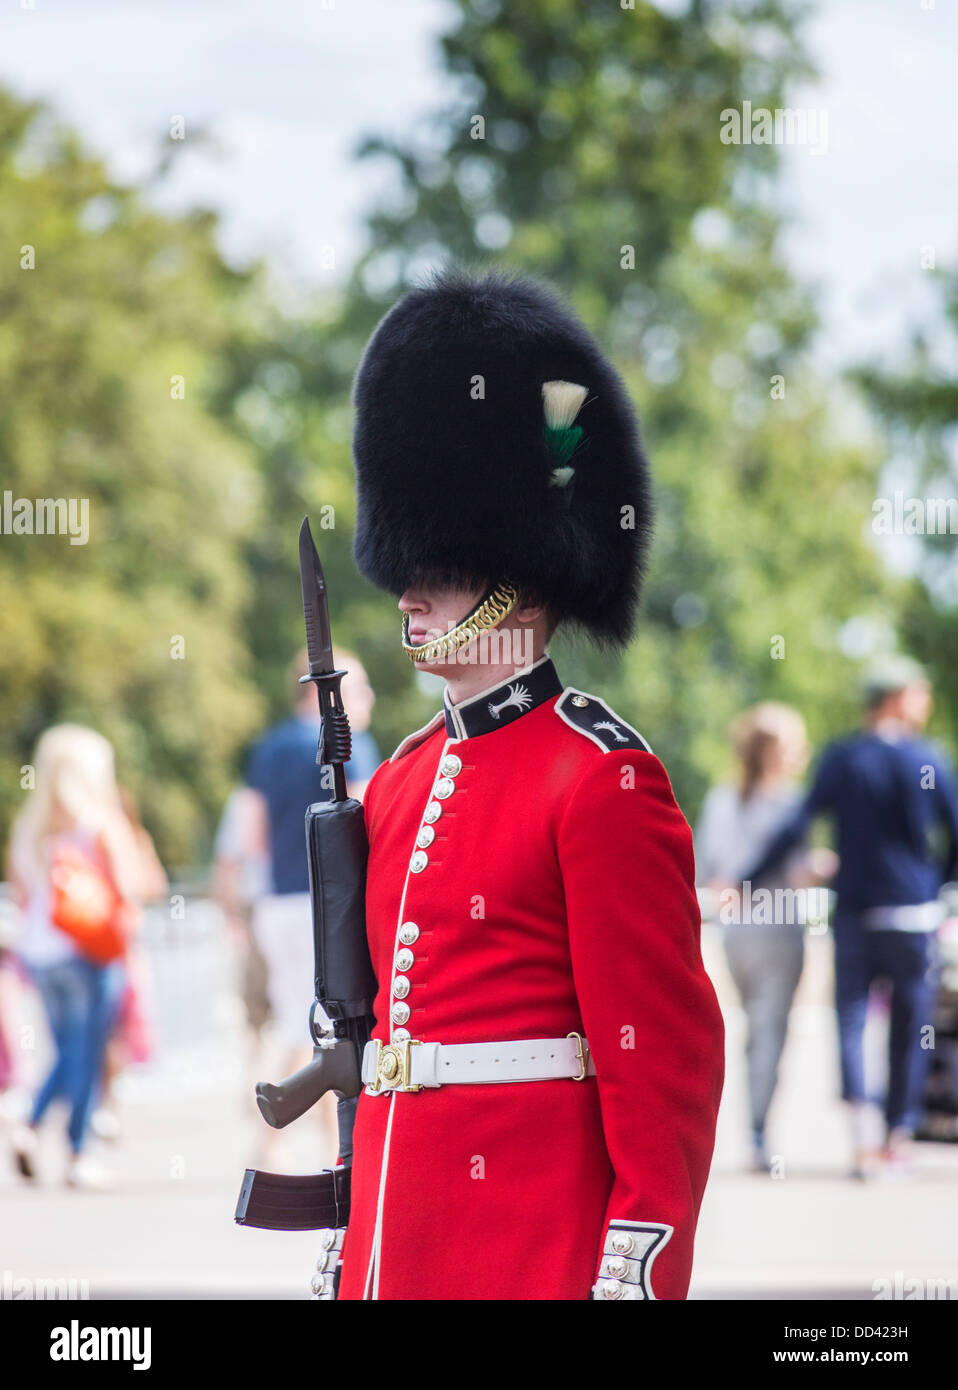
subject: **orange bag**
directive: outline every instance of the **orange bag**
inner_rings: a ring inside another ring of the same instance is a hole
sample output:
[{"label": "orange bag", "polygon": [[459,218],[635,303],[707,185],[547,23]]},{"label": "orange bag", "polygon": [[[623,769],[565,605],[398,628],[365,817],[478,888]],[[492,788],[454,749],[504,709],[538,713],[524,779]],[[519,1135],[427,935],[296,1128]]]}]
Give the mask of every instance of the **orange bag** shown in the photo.
[{"label": "orange bag", "polygon": [[99,964],[106,965],[124,954],[135,915],[135,907],[121,896],[99,855],[94,856],[75,845],[65,844],[57,848],[51,873],[51,919],[55,926],[71,938],[82,954]]}]

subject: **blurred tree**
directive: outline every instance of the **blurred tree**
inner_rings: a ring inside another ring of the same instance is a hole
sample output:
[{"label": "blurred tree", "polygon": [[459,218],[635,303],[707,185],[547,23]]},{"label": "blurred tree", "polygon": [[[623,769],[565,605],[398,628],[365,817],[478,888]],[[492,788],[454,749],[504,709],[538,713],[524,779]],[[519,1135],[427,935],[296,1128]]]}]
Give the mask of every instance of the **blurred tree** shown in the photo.
[{"label": "blurred tree", "polygon": [[841,650],[842,626],[851,618],[888,615],[893,591],[867,538],[876,457],[839,437],[831,423],[834,386],[815,376],[811,351],[816,322],[813,304],[782,264],[775,199],[779,149],[772,145],[723,143],[719,132],[727,109],[783,107],[789,83],[810,73],[798,31],[807,6],[776,0],[690,3],[682,15],[645,3],[584,7],[575,0],[530,0],[519,8],[491,0],[460,0],[442,47],[445,66],[457,81],[457,98],[405,139],[370,138],[361,153],[383,161],[392,191],[369,218],[369,248],[359,263],[330,336],[354,367],[364,335],[401,290],[447,259],[517,266],[551,278],[571,298],[620,366],[639,404],[659,495],[657,535],[638,639],[617,669],[585,647],[555,644],[565,679],[598,689],[645,732],[666,761],[689,813],[725,759],[725,725],[744,703],[773,696],[799,705],[818,740],[856,716],[853,664]]},{"label": "blurred tree", "polygon": [[247,635],[271,719],[285,716],[291,699],[286,677],[291,657],[305,645],[296,537],[302,515],[308,513],[328,584],[332,628],[335,644],[354,651],[366,665],[378,699],[373,726],[385,755],[418,720],[423,703],[398,648],[399,616],[394,602],[385,599],[358,574],[351,555],[355,502],[350,450],[352,414],[348,396],[349,380],[362,348],[362,339],[340,321],[338,300],[306,294],[294,313],[265,312],[260,334],[232,342],[220,358],[220,388],[212,405],[228,427],[238,432],[256,454],[265,502],[256,527],[242,541],[243,560],[254,580],[247,608]]},{"label": "blurred tree", "polygon": [[[458,97],[403,140],[369,139],[364,157],[383,161],[390,195],[370,214],[368,248],[338,295],[304,295],[293,313],[259,270],[233,271],[217,253],[212,215],[159,216],[140,192],[116,186],[45,109],[0,96],[0,434],[6,488],[15,496],[89,498],[90,543],[0,534],[0,718],[0,813],[4,826],[23,798],[18,777],[36,735],[54,719],[81,718],[107,733],[168,859],[196,862],[206,854],[212,822],[253,734],[289,702],[283,673],[303,639],[295,548],[299,517],[309,510],[330,586],[334,637],[364,658],[379,697],[373,725],[385,753],[435,705],[399,650],[396,603],[357,578],[350,552],[353,512],[348,386],[371,326],[404,288],[444,259],[518,266],[552,278],[573,301],[622,369],[639,405],[658,490],[658,529],[638,638],[619,664],[559,641],[559,666],[568,681],[599,690],[645,733],[666,761],[689,813],[725,759],[724,725],[741,704],[766,696],[796,702],[819,739],[854,716],[853,666],[841,639],[850,618],[889,623],[898,593],[880,566],[869,528],[876,458],[835,431],[834,384],[813,372],[814,308],[779,256],[775,146],[723,144],[722,111],[782,105],[789,82],[808,73],[798,26],[805,7],[785,0],[691,0],[681,16],[648,4],[583,6],[572,0],[458,0],[441,51]],[[35,269],[24,268],[22,247],[34,247]]]},{"label": "blurred tree", "polygon": [[854,374],[885,432],[886,460],[871,521],[879,545],[893,554],[898,567],[910,574],[901,625],[905,643],[927,666],[935,681],[937,714],[934,725],[947,732],[953,747],[958,745],[958,450],[956,446],[958,419],[958,372],[955,367],[958,338],[958,270],[931,272],[942,306],[941,322],[914,333],[909,349],[896,365],[876,362],[861,366]]},{"label": "blurred tree", "polygon": [[220,360],[231,342],[249,336],[253,277],[230,271],[215,249],[213,217],[203,212],[171,219],[149,211],[140,195],[115,184],[47,110],[0,92],[0,450],[5,504],[20,498],[84,499],[89,505],[89,539],[74,545],[67,535],[0,534],[0,819],[3,832],[22,801],[21,774],[37,735],[51,723],[69,719],[92,724],[115,743],[120,777],[135,793],[169,863],[194,863],[206,853],[210,821],[226,793],[236,754],[262,713],[244,638],[243,616],[251,585],[239,547],[257,522],[260,487],[254,452],[218,421],[207,404],[219,387]]}]

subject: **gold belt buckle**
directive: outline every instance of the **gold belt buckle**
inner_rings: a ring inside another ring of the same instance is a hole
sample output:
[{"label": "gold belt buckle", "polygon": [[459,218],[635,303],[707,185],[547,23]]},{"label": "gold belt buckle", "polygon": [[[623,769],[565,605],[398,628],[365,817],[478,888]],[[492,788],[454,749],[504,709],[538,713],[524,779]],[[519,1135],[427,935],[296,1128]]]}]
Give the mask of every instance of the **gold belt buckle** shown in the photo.
[{"label": "gold belt buckle", "polygon": [[573,1031],[565,1035],[570,1039],[575,1038],[577,1045],[576,1055],[580,1066],[580,1074],[571,1078],[575,1081],[581,1081],[585,1079],[587,1074],[589,1049],[581,1034]]},{"label": "gold belt buckle", "polygon": [[410,1048],[419,1045],[419,1040],[407,1039],[402,1042],[383,1045],[380,1039],[374,1039],[377,1049],[376,1055],[375,1080],[369,1088],[375,1092],[398,1089],[407,1092],[418,1092],[422,1087],[418,1084],[410,1084]]}]

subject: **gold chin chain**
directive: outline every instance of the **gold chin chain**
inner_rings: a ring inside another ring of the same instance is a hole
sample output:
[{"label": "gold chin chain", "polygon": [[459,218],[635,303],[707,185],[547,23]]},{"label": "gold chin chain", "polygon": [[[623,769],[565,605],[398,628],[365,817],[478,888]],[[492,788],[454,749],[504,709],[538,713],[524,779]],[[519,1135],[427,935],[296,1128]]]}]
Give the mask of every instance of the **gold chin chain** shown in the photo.
[{"label": "gold chin chain", "polygon": [[402,644],[404,652],[416,663],[427,663],[446,658],[480,635],[482,631],[491,629],[500,624],[518,603],[518,590],[511,585],[503,584],[498,586],[470,613],[444,635],[418,645],[411,644],[408,639],[409,615],[404,613],[402,625]]}]

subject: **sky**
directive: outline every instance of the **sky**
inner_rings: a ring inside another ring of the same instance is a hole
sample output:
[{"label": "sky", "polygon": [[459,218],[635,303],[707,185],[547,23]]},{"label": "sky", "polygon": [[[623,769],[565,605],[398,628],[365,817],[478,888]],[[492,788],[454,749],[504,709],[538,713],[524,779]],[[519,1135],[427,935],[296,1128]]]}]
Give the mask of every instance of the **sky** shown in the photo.
[{"label": "sky", "polygon": [[[410,130],[452,90],[439,65],[436,40],[451,12],[446,0],[84,0],[9,0],[0,19],[0,81],[22,96],[47,98],[80,131],[120,180],[135,180],[150,168],[175,116],[186,119],[187,148],[161,198],[166,207],[213,206],[222,214],[222,249],[234,261],[265,254],[292,281],[313,284],[341,277],[363,246],[362,214],[381,192],[382,166],[356,164],[352,155],[361,137],[372,130],[397,136]],[[827,144],[819,154],[800,146],[784,148],[782,196],[794,219],[783,246],[794,269],[816,288],[824,325],[820,347],[826,363],[896,355],[912,326],[935,321],[935,301],[919,257],[930,246],[939,265],[958,262],[958,9],[951,0],[823,0],[807,31],[809,47],[823,77],[818,86],[790,94],[790,103],[827,112]],[[188,138],[203,127],[214,138],[216,153]],[[682,13],[685,0],[660,0],[660,8]]]}]

